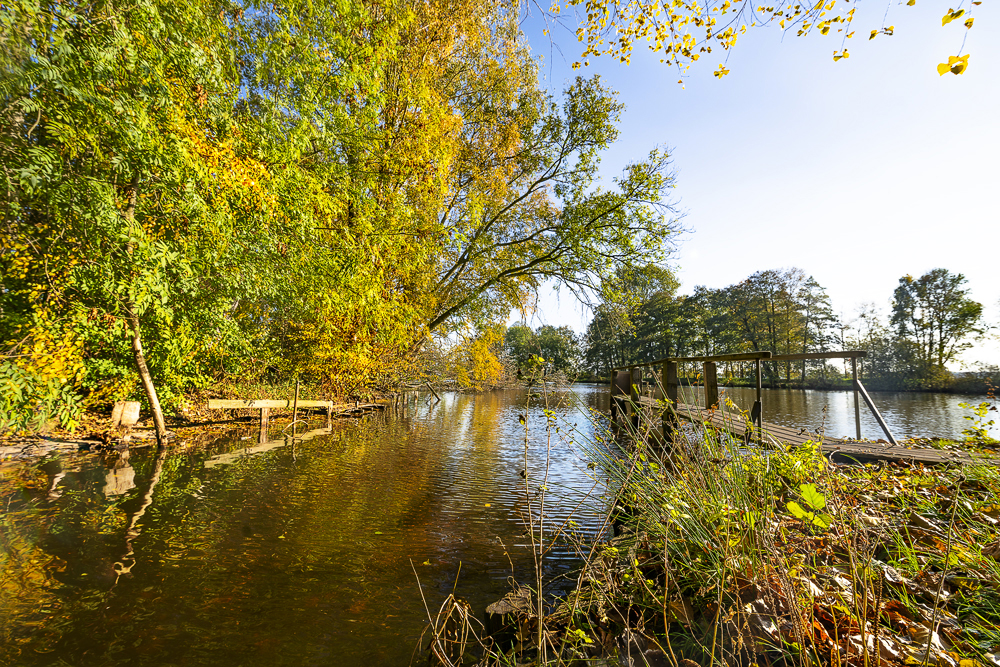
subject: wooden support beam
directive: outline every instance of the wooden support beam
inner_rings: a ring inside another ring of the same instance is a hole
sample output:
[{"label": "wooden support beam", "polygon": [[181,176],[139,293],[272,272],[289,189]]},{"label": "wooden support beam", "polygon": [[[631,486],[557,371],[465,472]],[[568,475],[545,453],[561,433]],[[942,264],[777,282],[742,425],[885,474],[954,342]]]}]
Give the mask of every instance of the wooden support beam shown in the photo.
[{"label": "wooden support beam", "polygon": [[617,418],[617,405],[615,399],[615,379],[616,371],[612,370],[609,374],[610,375],[609,388],[609,409],[612,422]]},{"label": "wooden support beam", "polygon": [[268,441],[268,431],[269,409],[268,407],[261,407],[259,411],[260,415],[259,442],[264,443]]},{"label": "wooden support beam", "polygon": [[681,362],[730,361],[744,361],[751,360],[768,359],[772,357],[771,351],[756,351],[758,352],[725,354],[710,356],[686,357],[668,357],[638,364],[633,364],[613,369],[613,371],[637,368],[649,366],[655,366],[668,361]]},{"label": "wooden support beam", "polygon": [[630,395],[629,412],[633,429],[638,429],[640,421],[640,412],[638,408],[641,397],[642,368],[633,368],[630,373]]},{"label": "wooden support beam", "polygon": [[858,387],[860,383],[858,378],[857,363],[857,359],[852,357],[851,361],[854,390],[854,406],[856,426],[856,439],[861,441],[862,435],[860,417],[859,392]]},{"label": "wooden support beam", "polygon": [[898,443],[892,434],[889,428],[864,387],[860,380],[855,379],[855,391],[860,393],[885,434],[889,442],[894,446],[898,446]]},{"label": "wooden support beam", "polygon": [[[612,393],[613,415],[615,419],[622,416],[627,416],[628,407],[622,399],[630,394],[631,372],[622,369],[621,371],[612,371]],[[623,406],[625,414],[621,414]]]},{"label": "wooden support beam", "polygon": [[770,357],[769,361],[787,361],[810,360],[833,359],[852,359],[863,358],[867,356],[867,351],[861,350],[851,350],[847,351],[810,353],[774,355]]},{"label": "wooden support beam", "polygon": [[718,407],[719,399],[717,367],[715,362],[704,362],[703,366],[705,397],[705,408],[710,409]]},{"label": "wooden support beam", "polygon": [[678,365],[676,361],[663,362],[661,369],[661,380],[667,404],[661,417],[662,428],[665,441],[670,441],[677,428],[677,419],[676,412],[678,404]]}]

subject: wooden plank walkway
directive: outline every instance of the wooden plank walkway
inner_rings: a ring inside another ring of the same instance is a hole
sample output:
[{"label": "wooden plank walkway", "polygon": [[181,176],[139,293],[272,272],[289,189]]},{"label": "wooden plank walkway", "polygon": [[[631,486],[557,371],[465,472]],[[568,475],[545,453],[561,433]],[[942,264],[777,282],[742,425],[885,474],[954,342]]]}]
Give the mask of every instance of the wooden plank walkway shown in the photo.
[{"label": "wooden plank walkway", "polygon": [[[800,429],[764,422],[761,428],[767,441],[798,447],[802,446],[808,441],[821,442],[820,450],[835,463],[886,461],[900,461],[930,465],[941,465],[950,463],[1000,465],[1000,458],[989,455],[918,447],[914,448],[869,442],[862,442],[830,437],[801,428]],[[744,438],[748,426],[744,416],[737,412],[706,409],[692,404],[677,404],[677,416],[692,422],[709,424],[716,429],[725,430],[740,438]],[[639,402],[649,409],[659,409],[658,401],[643,396]]]}]

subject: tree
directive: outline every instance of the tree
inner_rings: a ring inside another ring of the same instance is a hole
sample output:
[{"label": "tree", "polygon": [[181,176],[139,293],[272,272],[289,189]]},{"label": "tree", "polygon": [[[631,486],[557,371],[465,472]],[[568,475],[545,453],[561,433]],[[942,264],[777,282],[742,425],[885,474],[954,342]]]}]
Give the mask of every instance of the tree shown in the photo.
[{"label": "tree", "polygon": [[599,156],[617,137],[616,125],[621,106],[596,77],[576,80],[567,90],[561,107],[537,91],[534,79],[518,92],[467,100],[472,117],[485,107],[495,118],[464,126],[461,158],[451,168],[449,193],[438,215],[446,239],[433,291],[438,298],[427,325],[432,330],[458,317],[498,317],[521,305],[545,280],[554,280],[571,290],[599,289],[601,281],[621,269],[662,262],[670,249],[669,242],[678,229],[665,197],[673,182],[666,153],[654,149],[645,161],[629,165],[610,191],[596,186]]},{"label": "tree", "polygon": [[[135,369],[153,413],[157,436],[162,441],[165,425],[144,341],[169,338],[171,343],[153,354],[176,359],[194,351],[193,340],[223,327],[218,319],[235,256],[230,238],[239,222],[257,224],[272,208],[256,183],[267,177],[258,162],[246,160],[232,149],[238,135],[228,120],[227,92],[233,91],[233,55],[218,36],[225,32],[222,7],[213,2],[174,3],[143,0],[117,8],[109,3],[18,3],[4,10],[5,53],[3,57],[4,169],[8,193],[3,217],[8,230],[3,250],[5,282],[37,325],[59,328],[50,315],[57,311],[99,337],[110,329],[118,352],[126,332]],[[23,328],[14,334],[39,339],[42,333]]]},{"label": "tree", "polygon": [[513,360],[519,370],[527,368],[532,356],[538,354],[534,331],[528,326],[522,323],[516,323],[507,329],[505,333],[504,346],[506,354]]},{"label": "tree", "polygon": [[543,325],[536,330],[535,335],[540,355],[553,371],[570,373],[575,372],[578,366],[580,354],[579,343],[576,335],[572,328],[568,326],[555,327],[550,325]]},{"label": "tree", "polygon": [[555,327],[548,325],[543,325],[534,330],[522,323],[518,323],[508,328],[505,337],[505,348],[508,354],[515,362],[522,372],[531,365],[531,359],[536,356],[545,360],[546,367],[554,371],[563,372],[574,372],[578,367],[580,356],[580,346],[578,338],[572,328],[567,326]]},{"label": "tree", "polygon": [[971,347],[970,337],[983,334],[982,317],[982,305],[969,298],[967,289],[963,289],[966,280],[963,274],[953,274],[942,268],[936,268],[916,279],[909,275],[902,277],[894,293],[893,301],[892,324],[896,326],[899,337],[913,344],[924,367],[929,370],[935,369],[942,370],[962,351]]},{"label": "tree", "polygon": [[[836,323],[836,317],[833,312],[830,300],[825,289],[810,275],[802,284],[797,295],[802,318],[802,337],[801,352],[806,353],[815,348],[821,352],[825,352],[833,339],[831,331]],[[802,379],[806,379],[806,360],[802,360],[801,370]],[[826,363],[822,362],[821,368],[825,378]]]}]

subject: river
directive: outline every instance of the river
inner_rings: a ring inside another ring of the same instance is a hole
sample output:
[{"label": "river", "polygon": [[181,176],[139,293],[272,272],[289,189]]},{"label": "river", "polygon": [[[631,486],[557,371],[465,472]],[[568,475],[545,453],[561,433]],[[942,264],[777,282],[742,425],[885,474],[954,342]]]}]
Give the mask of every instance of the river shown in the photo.
[{"label": "river", "polygon": [[[405,409],[334,424],[333,430],[297,443],[278,439],[262,449],[246,436],[253,428],[205,446],[173,446],[160,455],[148,449],[134,451],[128,460],[84,454],[53,457],[31,464],[0,464],[0,665],[263,665],[408,665],[426,618],[421,589],[433,613],[452,589],[478,614],[509,590],[508,578],[530,583],[534,557],[522,521],[525,511],[525,429],[519,417],[527,413],[529,493],[534,494],[548,466],[547,522],[551,529],[573,516],[584,540],[593,538],[601,523],[601,489],[571,440],[592,437],[587,410],[606,408],[606,387],[581,385],[547,396],[561,430],[547,441],[543,398],[516,389],[477,395],[445,394],[438,404],[426,394],[411,397]],[[964,425],[957,395],[878,394],[873,397],[897,435],[957,436]],[[765,420],[825,427],[832,436],[853,434],[853,407],[848,393],[765,389]],[[544,571],[553,593],[568,585],[565,577],[579,560],[565,544],[548,553]],[[736,402],[748,406],[751,390],[733,390]],[[879,437],[874,421],[865,416],[864,434]]]},{"label": "river", "polygon": [[[91,455],[62,456],[31,466],[5,464],[0,470],[0,507],[4,508],[0,547],[0,665],[365,665],[408,665],[426,618],[417,577],[433,613],[452,589],[478,614],[510,590],[508,578],[530,584],[534,570],[531,547],[521,519],[525,511],[525,430],[519,419],[528,404],[529,449],[527,478],[534,494],[549,462],[546,520],[558,527],[572,512],[584,539],[591,538],[601,519],[599,491],[568,437],[575,421],[583,438],[591,427],[584,413],[605,397],[589,386],[549,395],[561,428],[548,443],[542,397],[528,398],[523,390],[499,391],[478,396],[449,393],[437,404],[425,394],[410,398],[407,409],[335,424],[329,434],[243,456],[253,441],[230,438],[205,447],[172,448],[161,458],[149,450],[136,450],[126,463]],[[572,549],[562,545],[545,558],[545,577],[556,583],[577,561]]]},{"label": "river", "polygon": [[[962,430],[969,427],[970,422],[962,417],[972,415],[971,411],[959,407],[960,402],[976,405],[989,399],[984,395],[964,395],[940,393],[896,392],[869,392],[872,400],[896,438],[931,437],[962,439]],[[785,426],[805,427],[817,432],[824,428],[826,434],[833,437],[856,437],[853,392],[791,389],[764,389],[762,393],[763,421]],[[860,397],[862,438],[877,439],[885,437],[875,418]],[[728,395],[736,405],[743,409],[749,409],[755,399],[755,389],[742,387],[720,387],[720,392]],[[701,387],[680,387],[684,397],[680,401],[701,403],[703,395]],[[991,437],[1000,438],[1000,425],[994,425],[990,430]],[[1000,422],[1000,414],[991,411],[986,419]]]}]

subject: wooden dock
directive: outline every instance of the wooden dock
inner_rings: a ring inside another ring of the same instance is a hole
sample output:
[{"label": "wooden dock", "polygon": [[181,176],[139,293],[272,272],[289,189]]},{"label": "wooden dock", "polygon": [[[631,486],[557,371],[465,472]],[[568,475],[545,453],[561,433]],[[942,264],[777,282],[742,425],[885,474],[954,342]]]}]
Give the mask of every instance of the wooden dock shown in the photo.
[{"label": "wooden dock", "polygon": [[[811,432],[804,428],[799,429],[763,422],[761,428],[764,442],[795,447],[800,447],[811,441],[820,443],[820,450],[835,463],[865,463],[879,461],[898,461],[930,465],[983,463],[990,465],[1000,465],[998,457],[965,452],[951,451],[920,447],[911,448],[901,445],[882,444],[875,442],[861,442],[826,436],[820,433]],[[678,416],[691,422],[709,425],[715,429],[728,431],[738,438],[745,438],[748,424],[742,413],[707,409],[695,405],[678,404],[676,411]],[[641,398],[644,407],[653,407],[657,402],[650,398]]]},{"label": "wooden dock", "polygon": [[350,417],[361,416],[371,411],[385,409],[387,405],[380,403],[363,403],[357,402],[336,404],[331,401],[317,400],[299,400],[298,395],[298,383],[296,383],[295,398],[288,400],[282,399],[276,400],[270,399],[236,400],[210,399],[207,404],[207,408],[211,410],[234,409],[253,409],[259,411],[259,434],[258,439],[261,444],[268,442],[269,413],[271,409],[293,409],[293,424],[298,422],[298,409],[324,409],[326,413],[326,427],[331,428],[333,416],[345,416]]},{"label": "wooden dock", "polygon": [[[654,360],[611,369],[610,390],[610,414],[613,421],[626,420],[637,426],[640,412],[645,412],[664,433],[681,419],[727,431],[746,442],[799,447],[811,441],[820,443],[820,450],[836,463],[884,461],[900,461],[931,465],[980,463],[1000,466],[1000,456],[906,446],[896,440],[858,376],[857,360],[867,355],[863,350],[779,355],[763,350],[742,353],[695,357],[675,357]],[[822,434],[766,422],[763,418],[761,361],[800,361],[817,359],[849,359],[852,367],[856,437],[852,440],[828,437]],[[717,363],[754,362],[756,381],[756,401],[746,414],[738,410],[719,409],[720,401],[717,372]],[[681,363],[701,363],[705,397],[705,407],[680,402],[678,368]],[[861,437],[860,405],[862,398],[887,438],[884,442],[864,442]],[[665,405],[676,405],[673,411],[664,410]]]}]

